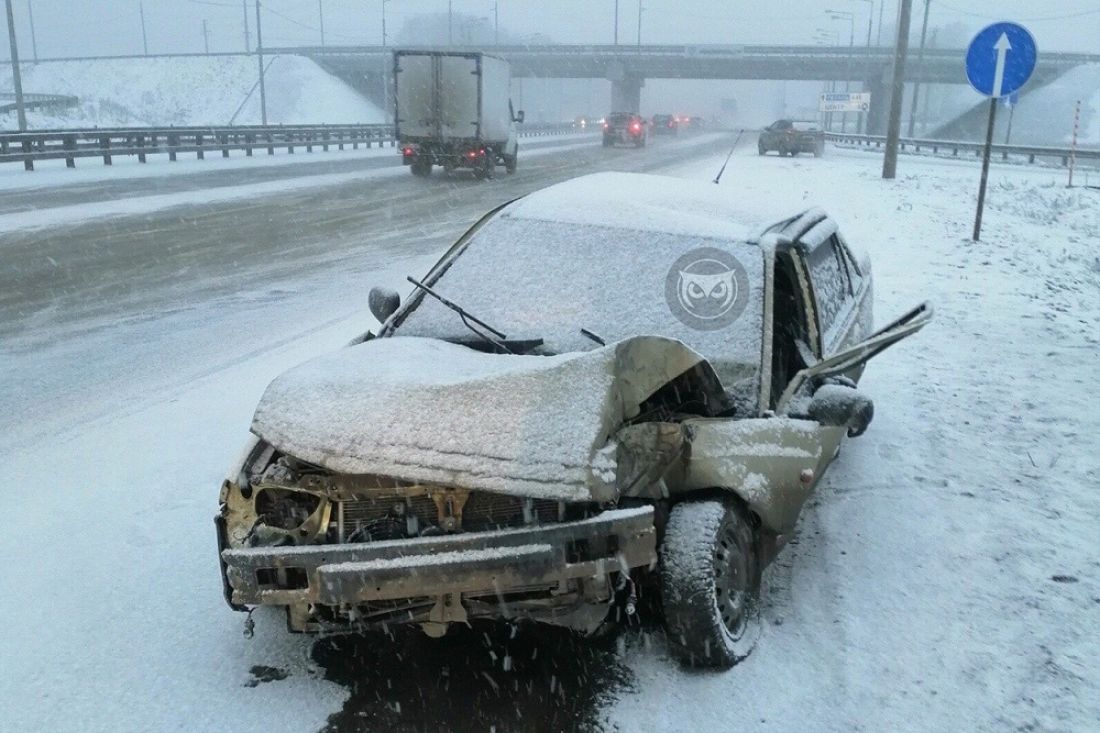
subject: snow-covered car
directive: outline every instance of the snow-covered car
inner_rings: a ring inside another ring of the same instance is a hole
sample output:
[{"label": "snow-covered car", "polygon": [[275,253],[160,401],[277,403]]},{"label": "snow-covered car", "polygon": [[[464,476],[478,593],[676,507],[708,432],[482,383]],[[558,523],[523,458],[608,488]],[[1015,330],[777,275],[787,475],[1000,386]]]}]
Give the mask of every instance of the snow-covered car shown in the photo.
[{"label": "snow-covered car", "polygon": [[291,630],[311,632],[417,624],[433,636],[474,618],[532,620],[588,633],[635,613],[642,590],[658,591],[672,649],[687,664],[726,667],[748,653],[761,572],[791,535],[804,502],[836,455],[843,436],[861,434],[871,419],[872,402],[855,387],[866,360],[928,323],[932,309],[925,303],[877,331],[872,330],[870,264],[851,250],[830,217],[814,208],[747,238],[728,189],[658,176],[606,173],[554,185],[495,209],[468,230],[401,302],[395,291],[375,288],[368,298],[381,330],[280,375],[269,385],[256,410],[247,447],[221,487],[217,529],[225,594],[231,607],[284,606]]}]

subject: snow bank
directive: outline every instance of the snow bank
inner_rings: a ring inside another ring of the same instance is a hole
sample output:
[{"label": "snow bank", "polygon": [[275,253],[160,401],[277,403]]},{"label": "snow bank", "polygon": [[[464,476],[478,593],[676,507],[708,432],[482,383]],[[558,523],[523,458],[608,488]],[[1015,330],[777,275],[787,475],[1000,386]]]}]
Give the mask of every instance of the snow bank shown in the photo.
[{"label": "snow bank", "polygon": [[[28,112],[28,122],[32,128],[132,126],[260,124],[261,118],[256,57],[235,56],[231,57],[187,57],[51,62],[26,65],[23,70],[23,87],[26,92],[75,95],[81,99],[78,107],[66,110]],[[348,85],[327,72],[307,57],[282,55],[265,59],[270,64],[265,79],[269,124],[376,123],[384,121],[382,112]],[[0,92],[13,90],[10,69],[0,69]],[[15,127],[15,112],[0,116],[0,127]]]}]

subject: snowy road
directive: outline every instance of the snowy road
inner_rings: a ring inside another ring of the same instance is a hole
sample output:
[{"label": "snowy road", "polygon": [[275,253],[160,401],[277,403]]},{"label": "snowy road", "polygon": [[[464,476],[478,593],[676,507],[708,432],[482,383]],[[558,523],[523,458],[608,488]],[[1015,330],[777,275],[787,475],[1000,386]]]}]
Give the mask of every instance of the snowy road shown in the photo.
[{"label": "snowy road", "polygon": [[494,183],[419,181],[407,176],[269,193],[266,197],[152,211],[122,219],[4,235],[0,292],[1,449],[8,458],[8,531],[0,535],[4,600],[0,608],[0,719],[13,730],[490,730],[809,730],[1088,730],[1100,727],[1098,520],[1100,516],[1100,401],[1093,387],[1100,364],[1100,199],[1097,191],[1065,190],[1058,172],[994,166],[983,243],[967,242],[977,170],[968,162],[901,159],[899,180],[881,182],[876,155],[836,152],[821,160],[758,158],[746,142],[722,180],[753,227],[808,205],[823,204],[873,257],[879,321],[924,298],[939,311],[932,327],[873,361],[863,383],[879,404],[869,434],[849,443],[800,523],[799,535],[766,577],[765,633],[750,659],[725,674],[688,674],[669,661],[658,631],[624,634],[618,651],[541,630],[510,639],[503,629],[476,630],[437,643],[420,637],[318,642],[286,634],[276,614],[261,615],[251,643],[220,597],[211,522],[217,485],[243,436],[259,393],[274,374],[371,326],[363,307],[368,287],[420,271],[474,216],[521,192],[591,169],[647,170],[706,180],[722,156],[683,160],[721,148],[714,138],[695,138],[637,151],[592,148],[539,158]]}]

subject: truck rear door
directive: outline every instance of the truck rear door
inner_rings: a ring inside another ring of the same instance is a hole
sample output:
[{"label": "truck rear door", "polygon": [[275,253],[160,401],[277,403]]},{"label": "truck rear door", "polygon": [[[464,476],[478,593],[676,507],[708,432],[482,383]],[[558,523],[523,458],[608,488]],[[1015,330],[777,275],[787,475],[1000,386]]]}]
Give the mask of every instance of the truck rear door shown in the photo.
[{"label": "truck rear door", "polygon": [[396,119],[398,136],[403,139],[416,138],[432,138],[437,136],[435,56],[428,54],[416,54],[398,53],[396,57],[395,71],[396,89]]},{"label": "truck rear door", "polygon": [[479,62],[476,56],[443,55],[438,57],[439,67],[439,132],[443,138],[480,139],[479,115],[480,105],[480,87]]}]

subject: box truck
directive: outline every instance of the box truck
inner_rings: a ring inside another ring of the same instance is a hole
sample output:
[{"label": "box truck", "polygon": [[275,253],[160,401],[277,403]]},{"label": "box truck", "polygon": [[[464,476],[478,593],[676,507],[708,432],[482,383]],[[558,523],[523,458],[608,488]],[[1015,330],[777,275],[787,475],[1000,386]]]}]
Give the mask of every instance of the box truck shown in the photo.
[{"label": "box truck", "polygon": [[418,176],[429,176],[433,166],[438,165],[448,172],[462,168],[471,169],[478,178],[491,178],[496,165],[503,165],[509,174],[515,171],[517,163],[516,123],[523,121],[523,111],[514,112],[510,98],[510,67],[506,60],[483,53],[398,50],[394,53],[395,117],[396,133],[405,164]]}]

